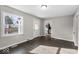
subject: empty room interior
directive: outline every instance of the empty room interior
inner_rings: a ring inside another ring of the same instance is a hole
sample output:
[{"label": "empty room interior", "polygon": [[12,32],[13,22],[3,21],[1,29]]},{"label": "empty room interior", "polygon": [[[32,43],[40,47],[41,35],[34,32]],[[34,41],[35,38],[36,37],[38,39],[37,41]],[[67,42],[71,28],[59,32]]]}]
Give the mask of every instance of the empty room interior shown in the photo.
[{"label": "empty room interior", "polygon": [[78,20],[79,16],[79,5],[0,5],[0,54],[77,54],[78,52],[78,38],[79,36],[78,37],[79,30],[78,32],[79,25],[78,27],[79,23],[78,25],[79,19]]}]

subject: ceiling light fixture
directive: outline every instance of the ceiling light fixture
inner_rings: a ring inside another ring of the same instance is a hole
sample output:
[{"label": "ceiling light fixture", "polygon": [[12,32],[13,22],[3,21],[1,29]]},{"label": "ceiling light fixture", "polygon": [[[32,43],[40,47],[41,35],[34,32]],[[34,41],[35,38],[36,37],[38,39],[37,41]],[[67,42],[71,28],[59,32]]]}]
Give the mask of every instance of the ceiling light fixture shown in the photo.
[{"label": "ceiling light fixture", "polygon": [[42,10],[43,9],[46,9],[47,7],[47,5],[41,5]]}]

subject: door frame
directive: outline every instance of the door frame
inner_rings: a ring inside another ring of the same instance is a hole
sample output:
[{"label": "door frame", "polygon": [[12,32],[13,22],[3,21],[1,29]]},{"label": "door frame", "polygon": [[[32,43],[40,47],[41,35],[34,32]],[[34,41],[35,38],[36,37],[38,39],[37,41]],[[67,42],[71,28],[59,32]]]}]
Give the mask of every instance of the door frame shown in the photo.
[{"label": "door frame", "polygon": [[78,46],[78,26],[79,16],[75,15],[77,16],[74,16],[73,23],[73,41],[75,46]]}]

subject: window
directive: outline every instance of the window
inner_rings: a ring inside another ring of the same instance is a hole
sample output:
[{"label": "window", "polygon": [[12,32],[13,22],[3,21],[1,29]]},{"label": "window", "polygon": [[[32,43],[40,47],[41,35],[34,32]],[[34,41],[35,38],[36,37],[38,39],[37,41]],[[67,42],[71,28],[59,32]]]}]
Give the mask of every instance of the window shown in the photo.
[{"label": "window", "polygon": [[39,30],[39,27],[37,23],[35,25],[35,30]]},{"label": "window", "polygon": [[12,14],[8,13],[2,13],[2,36],[9,36],[19,34],[23,34],[23,17]]}]

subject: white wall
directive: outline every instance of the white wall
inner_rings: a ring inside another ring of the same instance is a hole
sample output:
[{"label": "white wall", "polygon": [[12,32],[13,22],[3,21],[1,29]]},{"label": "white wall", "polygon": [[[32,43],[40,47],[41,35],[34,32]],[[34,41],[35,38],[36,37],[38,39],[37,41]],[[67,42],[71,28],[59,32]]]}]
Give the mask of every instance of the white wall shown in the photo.
[{"label": "white wall", "polygon": [[72,35],[73,31],[73,16],[67,16],[63,17],[60,17],[48,19],[45,20],[44,25],[44,27],[47,23],[51,23],[50,24],[52,28],[51,33],[51,37],[54,38],[65,40],[69,41],[73,41],[73,33]]},{"label": "white wall", "polygon": [[[33,22],[36,20],[40,20],[36,17],[28,14],[15,9],[5,6],[0,6],[0,49],[2,49],[6,47],[8,47],[12,45],[16,44],[27,41],[31,39],[33,39]],[[10,13],[24,17],[23,18],[23,21],[24,25],[23,23],[24,28],[23,26],[24,30],[22,31],[24,31],[22,35],[17,35],[5,37],[1,37],[1,12],[5,12]],[[34,21],[34,19],[35,19],[35,20]]]}]

